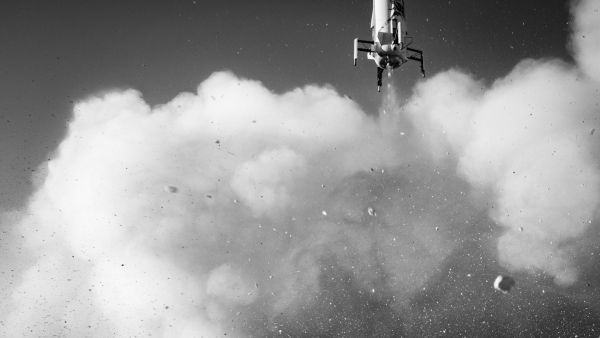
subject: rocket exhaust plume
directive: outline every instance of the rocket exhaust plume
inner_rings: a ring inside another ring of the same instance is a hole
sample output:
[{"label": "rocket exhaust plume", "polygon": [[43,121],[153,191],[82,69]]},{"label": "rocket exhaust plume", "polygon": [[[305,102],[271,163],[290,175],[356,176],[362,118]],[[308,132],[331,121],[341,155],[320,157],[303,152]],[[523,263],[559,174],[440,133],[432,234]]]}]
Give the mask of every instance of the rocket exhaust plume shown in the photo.
[{"label": "rocket exhaust plume", "polygon": [[[600,290],[598,266],[598,211],[600,179],[598,133],[600,78],[597,57],[598,15],[594,1],[579,1],[573,9],[576,25],[572,40],[576,66],[557,60],[523,60],[511,73],[488,86],[460,70],[449,70],[419,83],[405,105],[399,107],[391,96],[385,113],[374,118],[330,87],[308,86],[277,95],[259,83],[220,71],[202,82],[195,93],[182,93],[164,105],[150,107],[136,90],[120,90],[78,101],[67,135],[51,160],[43,167],[37,188],[24,209],[1,214],[0,333],[5,336],[133,336],[149,334],[168,337],[259,336],[361,336],[504,335],[591,334],[600,331],[600,304],[591,302]],[[517,281],[510,294],[494,291],[494,280],[499,274]],[[535,323],[526,320],[523,311],[536,317]]]}]

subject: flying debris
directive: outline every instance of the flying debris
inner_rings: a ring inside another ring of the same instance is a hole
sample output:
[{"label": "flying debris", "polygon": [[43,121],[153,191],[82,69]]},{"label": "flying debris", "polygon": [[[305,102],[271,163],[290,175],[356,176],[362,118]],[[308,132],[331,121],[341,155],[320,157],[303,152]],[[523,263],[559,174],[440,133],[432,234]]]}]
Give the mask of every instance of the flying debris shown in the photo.
[{"label": "flying debris", "polygon": [[377,215],[376,214],[375,210],[371,207],[370,206],[367,210],[368,214],[373,217]]},{"label": "flying debris", "polygon": [[175,186],[165,186],[165,188],[164,188],[166,192],[171,193],[176,193],[178,192],[178,188]]},{"label": "flying debris", "polygon": [[495,279],[494,284],[494,288],[499,291],[505,294],[506,294],[514,287],[516,283],[514,279],[508,276],[504,276],[500,275]]},{"label": "flying debris", "polygon": [[410,60],[420,62],[422,75],[425,77],[425,72],[423,62],[423,51],[408,47],[413,43],[413,38],[408,35],[406,28],[405,4],[404,0],[373,0],[373,8],[371,21],[372,37],[373,41],[367,40],[354,39],[354,65],[357,66],[358,52],[367,52],[367,58],[373,60],[377,66],[377,81],[378,91],[381,91],[382,81],[382,74],[385,69],[392,70],[397,68]]}]

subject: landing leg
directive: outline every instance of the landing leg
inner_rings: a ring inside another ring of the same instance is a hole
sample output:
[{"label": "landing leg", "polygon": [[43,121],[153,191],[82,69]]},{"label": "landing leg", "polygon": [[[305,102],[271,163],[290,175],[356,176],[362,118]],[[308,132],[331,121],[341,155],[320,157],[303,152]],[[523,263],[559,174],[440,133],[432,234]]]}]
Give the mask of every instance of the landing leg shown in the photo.
[{"label": "landing leg", "polygon": [[409,48],[406,49],[409,51],[415,53],[415,54],[408,56],[408,59],[414,60],[415,61],[420,62],[420,65],[422,76],[425,77],[424,61],[423,52],[420,50]]},{"label": "landing leg", "polygon": [[423,77],[426,77],[424,66],[424,59],[423,52],[420,53],[420,58],[421,72]]},{"label": "landing leg", "polygon": [[357,64],[358,52],[358,39],[354,39],[354,66],[358,65]]}]

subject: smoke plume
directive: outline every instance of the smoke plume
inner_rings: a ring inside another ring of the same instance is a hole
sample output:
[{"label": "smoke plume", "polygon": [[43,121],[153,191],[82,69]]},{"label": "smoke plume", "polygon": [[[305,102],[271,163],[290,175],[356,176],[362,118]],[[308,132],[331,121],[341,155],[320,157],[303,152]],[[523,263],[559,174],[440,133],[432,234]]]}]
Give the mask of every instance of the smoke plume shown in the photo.
[{"label": "smoke plume", "polygon": [[505,78],[496,81],[488,88],[461,72],[451,70],[417,86],[407,108],[436,156],[443,159],[444,155],[456,158],[457,173],[479,189],[487,189],[491,197],[490,216],[506,230],[499,240],[499,259],[511,269],[541,270],[555,277],[559,284],[571,284],[576,280],[577,270],[573,262],[576,258],[577,241],[593,223],[599,200],[599,179],[596,138],[593,134],[598,122],[598,84],[586,78],[578,69],[555,60],[545,61],[524,60]]}]

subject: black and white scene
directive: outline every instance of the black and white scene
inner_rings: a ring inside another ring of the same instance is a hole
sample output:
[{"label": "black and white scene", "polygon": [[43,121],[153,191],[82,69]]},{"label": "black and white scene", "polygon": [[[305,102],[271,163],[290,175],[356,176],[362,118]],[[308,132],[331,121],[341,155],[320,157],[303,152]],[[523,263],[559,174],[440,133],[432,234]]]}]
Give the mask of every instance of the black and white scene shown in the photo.
[{"label": "black and white scene", "polygon": [[0,2],[0,337],[600,337],[600,0],[529,1],[407,0],[255,0],[251,1],[165,0],[4,0]]}]

